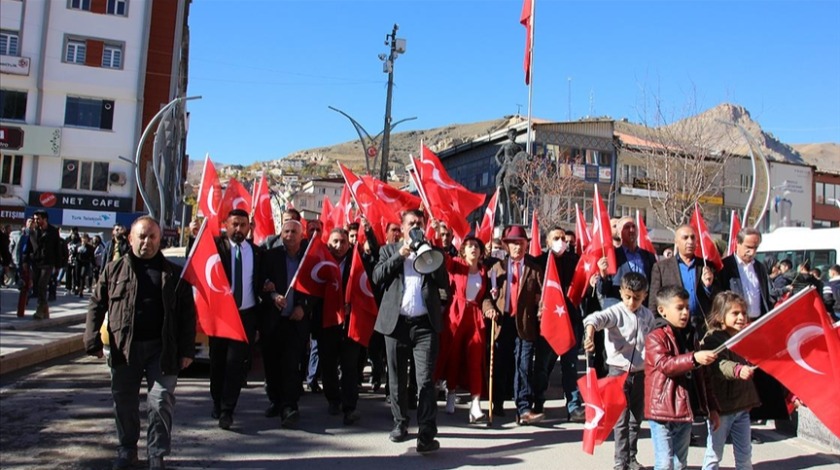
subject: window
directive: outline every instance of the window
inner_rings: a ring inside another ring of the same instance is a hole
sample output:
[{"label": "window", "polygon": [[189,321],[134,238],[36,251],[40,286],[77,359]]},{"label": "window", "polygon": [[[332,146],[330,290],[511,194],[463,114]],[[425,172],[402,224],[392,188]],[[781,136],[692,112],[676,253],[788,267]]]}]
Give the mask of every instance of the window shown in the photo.
[{"label": "window", "polygon": [[91,0],[70,0],[70,5],[68,6],[72,9],[77,9],[81,10],[90,11],[91,9]]},{"label": "window", "polygon": [[109,162],[97,162],[74,160],[69,159],[64,161],[62,173],[62,189],[70,189],[100,191],[108,191]]},{"label": "window", "polygon": [[15,185],[21,185],[21,179],[23,156],[21,155],[2,155],[0,158],[0,183]]},{"label": "window", "polygon": [[127,0],[108,0],[107,2],[106,13],[111,15],[126,16],[127,14]]},{"label": "window", "polygon": [[103,50],[102,63],[102,67],[109,68],[114,68],[118,69],[121,68],[122,58],[122,48],[118,46],[112,45],[105,45]]},{"label": "window", "polygon": [[66,101],[65,118],[65,125],[112,130],[113,122],[114,100],[109,100],[91,99],[68,96]]},{"label": "window", "polygon": [[24,121],[26,116],[27,94],[26,92],[7,90],[0,90],[0,119],[17,120]]},{"label": "window", "polygon": [[5,30],[1,30],[0,33],[0,55],[15,56],[19,56],[19,33]]},{"label": "window", "polygon": [[67,42],[65,56],[65,61],[71,63],[85,64],[86,48],[86,44],[84,41],[76,40],[68,40]]}]

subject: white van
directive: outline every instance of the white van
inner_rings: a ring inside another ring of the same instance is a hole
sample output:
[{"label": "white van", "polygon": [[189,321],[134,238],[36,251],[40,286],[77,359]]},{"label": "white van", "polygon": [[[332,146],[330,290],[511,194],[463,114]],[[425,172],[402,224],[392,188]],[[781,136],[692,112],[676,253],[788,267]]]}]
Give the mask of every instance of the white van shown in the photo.
[{"label": "white van", "polygon": [[838,255],[840,251],[840,228],[827,228],[815,229],[795,227],[776,228],[772,233],[763,234],[756,258],[761,261],[769,268],[775,263],[784,259],[790,260],[794,269],[806,259],[810,261],[810,267],[821,270],[823,283],[828,280],[828,269],[833,265],[838,264]]}]

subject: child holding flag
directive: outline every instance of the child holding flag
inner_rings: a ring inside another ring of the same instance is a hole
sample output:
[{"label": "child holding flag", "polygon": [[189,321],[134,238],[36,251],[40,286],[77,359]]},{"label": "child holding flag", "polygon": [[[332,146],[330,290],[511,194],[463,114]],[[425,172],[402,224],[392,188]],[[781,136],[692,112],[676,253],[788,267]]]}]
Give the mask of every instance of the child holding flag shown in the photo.
[{"label": "child holding flag", "polygon": [[[712,430],[710,425],[703,469],[718,470],[727,437],[731,437],[734,452],[735,468],[739,470],[752,468],[751,453],[750,409],[760,405],[758,393],[752,379],[755,367],[748,365],[745,360],[735,353],[727,349],[718,355],[718,361],[709,369],[713,392],[720,406],[720,425],[717,430]],[[709,330],[701,344],[703,349],[714,350],[749,324],[746,301],[741,297],[729,290],[718,294],[713,301],[709,323]]]}]

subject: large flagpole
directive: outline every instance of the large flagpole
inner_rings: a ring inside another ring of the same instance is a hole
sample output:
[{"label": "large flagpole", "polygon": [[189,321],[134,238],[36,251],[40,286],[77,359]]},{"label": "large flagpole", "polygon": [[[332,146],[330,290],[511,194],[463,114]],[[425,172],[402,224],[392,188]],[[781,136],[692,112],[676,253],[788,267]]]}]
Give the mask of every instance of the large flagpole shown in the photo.
[{"label": "large flagpole", "polygon": [[529,72],[528,95],[527,137],[526,151],[530,157],[532,154],[532,108],[533,84],[533,52],[534,48],[535,0],[530,0],[531,4],[530,26],[529,31],[530,35],[529,42],[530,47],[528,68]]}]

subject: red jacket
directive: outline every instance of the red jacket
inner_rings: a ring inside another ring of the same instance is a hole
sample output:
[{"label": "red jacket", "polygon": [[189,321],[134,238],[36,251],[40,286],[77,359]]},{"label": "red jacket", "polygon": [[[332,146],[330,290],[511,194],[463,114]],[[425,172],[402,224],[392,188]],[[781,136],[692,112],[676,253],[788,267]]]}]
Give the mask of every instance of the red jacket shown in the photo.
[{"label": "red jacket", "polygon": [[[708,416],[710,410],[718,411],[714,397],[707,393],[710,389],[707,376],[701,368],[695,368],[693,357],[693,350],[680,354],[674,332],[670,324],[655,329],[647,336],[645,346],[645,417],[656,421],[677,422],[693,422],[694,416],[689,397],[689,387],[696,387],[697,405],[701,415]],[[696,342],[692,345],[695,350],[699,349]],[[662,320],[658,320],[656,326],[661,325]]]}]

